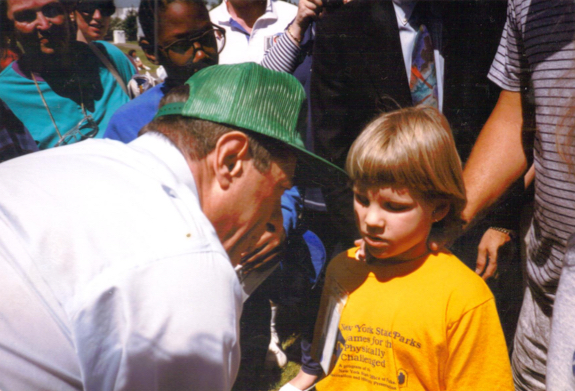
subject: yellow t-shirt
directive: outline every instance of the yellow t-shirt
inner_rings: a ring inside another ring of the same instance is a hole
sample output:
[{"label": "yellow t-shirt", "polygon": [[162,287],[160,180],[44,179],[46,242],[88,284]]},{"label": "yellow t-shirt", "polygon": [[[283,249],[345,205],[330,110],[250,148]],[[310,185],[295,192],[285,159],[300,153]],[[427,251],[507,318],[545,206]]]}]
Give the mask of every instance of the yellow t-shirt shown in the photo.
[{"label": "yellow t-shirt", "polygon": [[514,390],[506,345],[492,294],[484,281],[454,256],[446,252],[431,255],[420,260],[391,265],[372,265],[354,260],[355,248],[332,259],[328,268],[314,340],[321,340],[321,331],[331,284],[336,284],[349,294],[341,315],[334,357],[335,365],[331,373],[317,384],[317,390],[509,390]]}]

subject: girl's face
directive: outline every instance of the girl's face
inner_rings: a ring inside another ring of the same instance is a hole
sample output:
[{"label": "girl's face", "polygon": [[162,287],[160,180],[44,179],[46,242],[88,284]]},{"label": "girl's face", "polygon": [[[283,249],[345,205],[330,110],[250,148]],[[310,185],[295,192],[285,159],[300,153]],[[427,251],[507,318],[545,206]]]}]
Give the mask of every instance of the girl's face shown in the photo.
[{"label": "girl's face", "polygon": [[433,223],[442,219],[450,209],[444,205],[440,206],[438,202],[425,200],[419,193],[402,186],[368,187],[354,186],[354,206],[356,221],[364,241],[367,252],[375,259],[396,262],[402,262],[417,258],[428,252],[427,239]]}]

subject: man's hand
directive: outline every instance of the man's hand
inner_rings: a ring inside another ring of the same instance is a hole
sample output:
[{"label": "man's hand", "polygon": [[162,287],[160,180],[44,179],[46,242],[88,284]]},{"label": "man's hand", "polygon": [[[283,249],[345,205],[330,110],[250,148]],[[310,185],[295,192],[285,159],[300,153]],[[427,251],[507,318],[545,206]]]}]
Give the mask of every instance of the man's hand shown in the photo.
[{"label": "man's hand", "polygon": [[485,280],[495,275],[497,270],[497,257],[499,248],[512,239],[508,234],[489,228],[484,234],[478,247],[478,257],[475,272]]},{"label": "man's hand", "polygon": [[266,264],[277,256],[279,252],[283,249],[282,245],[285,239],[285,232],[283,228],[277,229],[273,224],[269,224],[267,229],[255,245],[252,251],[242,254],[240,263],[245,274],[251,270],[266,266]]},{"label": "man's hand", "polygon": [[289,31],[287,35],[296,40],[299,40],[298,45],[301,41],[306,31],[312,21],[316,20],[323,9],[323,5],[322,0],[300,0],[298,6],[298,12],[292,24],[288,27]]},{"label": "man's hand", "polygon": [[354,241],[354,245],[360,248],[358,250],[356,253],[355,258],[358,261],[366,261],[366,255],[367,253],[365,249],[365,243],[363,239],[358,239]]},{"label": "man's hand", "polygon": [[365,245],[365,241],[362,239],[358,239],[354,241],[354,243],[359,248],[355,256],[356,261],[371,263],[372,263],[377,260],[372,256],[370,252],[366,250]]}]

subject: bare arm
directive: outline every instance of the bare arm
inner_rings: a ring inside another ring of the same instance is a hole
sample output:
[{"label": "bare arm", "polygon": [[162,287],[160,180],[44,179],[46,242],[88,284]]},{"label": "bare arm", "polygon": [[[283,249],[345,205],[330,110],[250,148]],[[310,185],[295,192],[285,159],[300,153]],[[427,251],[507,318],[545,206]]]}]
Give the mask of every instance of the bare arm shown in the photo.
[{"label": "bare arm", "polygon": [[532,164],[527,172],[524,177],[524,181],[525,189],[527,189],[533,182],[535,178],[535,168],[533,164]]},{"label": "bare arm", "polygon": [[300,0],[298,7],[298,11],[296,17],[288,26],[285,34],[281,35],[273,46],[265,52],[264,57],[260,64],[266,68],[280,72],[293,73],[302,61],[300,57],[301,48],[300,45],[311,22],[317,19],[319,12],[323,9],[322,4],[322,0]]},{"label": "bare arm", "polygon": [[500,95],[499,99],[494,109],[477,140],[464,170],[464,179],[468,200],[467,205],[461,216],[468,222],[474,219],[476,215],[490,205],[505,192],[505,190],[527,169],[527,160],[523,149],[522,138],[522,127],[523,123],[521,97],[520,92],[512,92],[503,90]]}]

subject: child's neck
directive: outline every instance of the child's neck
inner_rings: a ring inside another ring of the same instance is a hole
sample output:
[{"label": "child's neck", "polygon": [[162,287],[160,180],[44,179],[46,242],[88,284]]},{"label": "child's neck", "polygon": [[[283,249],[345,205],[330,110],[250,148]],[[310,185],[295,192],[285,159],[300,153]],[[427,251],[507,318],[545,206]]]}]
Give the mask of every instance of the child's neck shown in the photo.
[{"label": "child's neck", "polygon": [[395,265],[403,263],[407,263],[419,260],[419,259],[427,257],[431,252],[427,244],[427,240],[423,240],[412,247],[401,253],[395,255],[391,255],[387,257],[380,258],[375,256],[371,254],[369,246],[366,246],[366,256],[368,263],[386,265]]},{"label": "child's neck", "polygon": [[427,260],[430,252],[425,253],[427,254],[422,254],[415,258],[398,260],[393,258],[387,259],[377,259],[373,258],[374,260],[370,262],[368,260],[366,267],[368,271],[374,274],[379,281],[388,281],[392,279],[407,276],[413,273],[421,267],[422,267]]},{"label": "child's neck", "polygon": [[366,258],[366,262],[371,265],[391,266],[401,264],[413,262],[421,260],[426,258],[431,252],[427,249],[425,251],[417,255],[411,255],[407,256],[406,254],[401,254],[395,257],[381,259],[371,256],[368,251],[368,255]]}]

